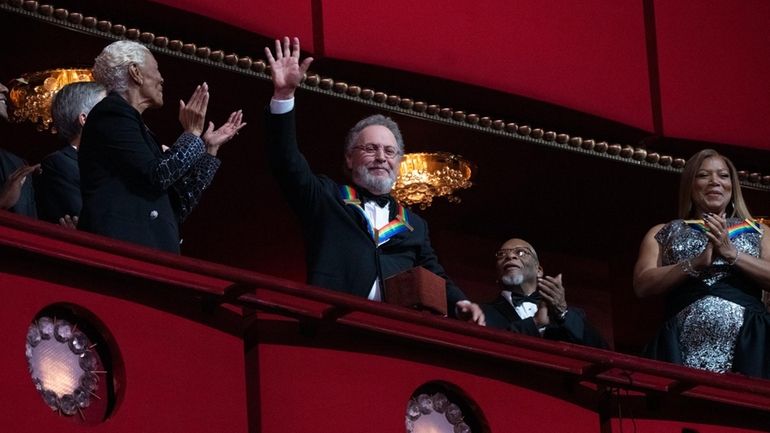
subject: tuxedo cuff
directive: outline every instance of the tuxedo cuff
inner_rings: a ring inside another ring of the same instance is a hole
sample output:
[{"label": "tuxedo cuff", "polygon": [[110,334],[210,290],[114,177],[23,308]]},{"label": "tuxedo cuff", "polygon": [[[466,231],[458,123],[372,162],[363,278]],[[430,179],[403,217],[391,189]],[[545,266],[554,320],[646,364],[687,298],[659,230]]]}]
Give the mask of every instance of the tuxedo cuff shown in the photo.
[{"label": "tuxedo cuff", "polygon": [[294,107],[294,97],[286,100],[278,100],[271,97],[270,106],[270,113],[279,115],[287,113],[291,111]]}]

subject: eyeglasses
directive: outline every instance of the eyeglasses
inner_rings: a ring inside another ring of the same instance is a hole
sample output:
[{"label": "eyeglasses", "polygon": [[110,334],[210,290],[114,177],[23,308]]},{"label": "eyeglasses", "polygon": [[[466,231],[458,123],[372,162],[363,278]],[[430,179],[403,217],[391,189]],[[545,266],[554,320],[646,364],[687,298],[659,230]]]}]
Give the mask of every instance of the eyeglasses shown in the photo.
[{"label": "eyeglasses", "polygon": [[392,159],[399,155],[400,151],[397,147],[389,146],[381,146],[374,144],[369,143],[369,144],[360,145],[356,145],[352,146],[352,148],[360,150],[366,154],[371,156],[376,155],[379,150],[382,149],[384,154],[388,159]]},{"label": "eyeglasses", "polygon": [[495,254],[496,259],[501,259],[506,258],[512,254],[518,258],[531,257],[535,254],[529,248],[523,247],[517,247],[513,248],[506,248],[498,250]]}]

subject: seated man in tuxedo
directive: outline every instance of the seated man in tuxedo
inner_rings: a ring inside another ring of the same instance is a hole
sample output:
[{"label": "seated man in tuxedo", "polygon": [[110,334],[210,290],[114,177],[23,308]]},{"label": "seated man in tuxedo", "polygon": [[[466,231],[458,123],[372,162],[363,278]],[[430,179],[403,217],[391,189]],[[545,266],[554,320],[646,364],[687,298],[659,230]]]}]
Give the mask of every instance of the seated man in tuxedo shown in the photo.
[{"label": "seated man in tuxedo", "polygon": [[104,86],[94,82],[80,82],[67,85],[57,92],[51,107],[53,122],[58,134],[67,143],[63,148],[45,157],[41,164],[43,171],[37,179],[36,188],[39,218],[51,222],[73,227],[75,226],[82,207],[82,201],[80,189],[80,176],[78,164],[78,150],[80,143],[82,129],[90,109],[106,96]]},{"label": "seated man in tuxedo", "polygon": [[445,279],[448,314],[481,324],[485,322],[479,305],[471,303],[457,286],[447,277],[430,244],[426,221],[396,202],[389,194],[396,178],[404,149],[400,132],[395,122],[382,115],[371,116],[359,122],[349,132],[344,154],[346,167],[350,173],[352,185],[339,185],[327,177],[314,174],[298,148],[295,125],[294,94],[313,58],[299,62],[299,40],[286,38],[276,42],[275,58],[267,47],[265,51],[270,65],[274,91],[266,116],[268,157],[270,166],[286,198],[302,224],[306,247],[307,279],[310,284],[379,301],[383,299],[384,279],[414,267],[421,266]]},{"label": "seated man in tuxedo", "polygon": [[493,303],[481,305],[485,313],[487,326],[504,329],[553,340],[563,341],[602,348],[608,347],[599,334],[586,321],[584,311],[567,305],[561,273],[555,277],[545,276],[536,252],[530,244],[523,240],[514,238],[505,242],[496,253],[496,263],[498,282],[502,290],[497,299]]},{"label": "seated man in tuxedo", "polygon": [[[32,181],[28,181],[28,176],[39,170],[39,164],[31,166],[13,153],[0,149],[0,209],[35,218],[37,214]],[[8,107],[8,88],[0,83],[0,119],[7,122],[9,118]]]}]

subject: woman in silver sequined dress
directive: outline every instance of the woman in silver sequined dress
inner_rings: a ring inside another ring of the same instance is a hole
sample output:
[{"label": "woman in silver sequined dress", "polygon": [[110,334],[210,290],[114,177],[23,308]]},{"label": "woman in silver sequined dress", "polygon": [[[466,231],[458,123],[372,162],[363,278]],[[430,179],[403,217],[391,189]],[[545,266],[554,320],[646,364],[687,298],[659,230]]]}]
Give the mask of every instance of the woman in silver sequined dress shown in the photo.
[{"label": "woman in silver sequined dress", "polygon": [[719,373],[731,371],[766,378],[770,377],[770,359],[768,343],[770,318],[761,299],[763,290],[770,290],[770,252],[770,237],[762,236],[767,227],[753,220],[743,199],[735,167],[727,158],[708,148],[696,154],[688,160],[681,177],[679,205],[679,219],[655,226],[645,235],[634,271],[634,290],[639,297],[666,294],[666,323],[645,350],[645,356]]}]

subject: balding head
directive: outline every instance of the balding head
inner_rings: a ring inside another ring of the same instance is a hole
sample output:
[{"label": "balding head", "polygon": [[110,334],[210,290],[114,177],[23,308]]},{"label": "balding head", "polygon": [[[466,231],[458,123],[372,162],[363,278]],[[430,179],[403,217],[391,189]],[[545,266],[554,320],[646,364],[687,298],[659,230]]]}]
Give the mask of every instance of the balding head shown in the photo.
[{"label": "balding head", "polygon": [[539,264],[538,255],[530,243],[518,238],[512,238],[501,245],[496,254],[496,262],[497,276],[498,280],[504,289],[529,294],[535,291],[537,287],[537,280],[543,273],[542,269]]}]

